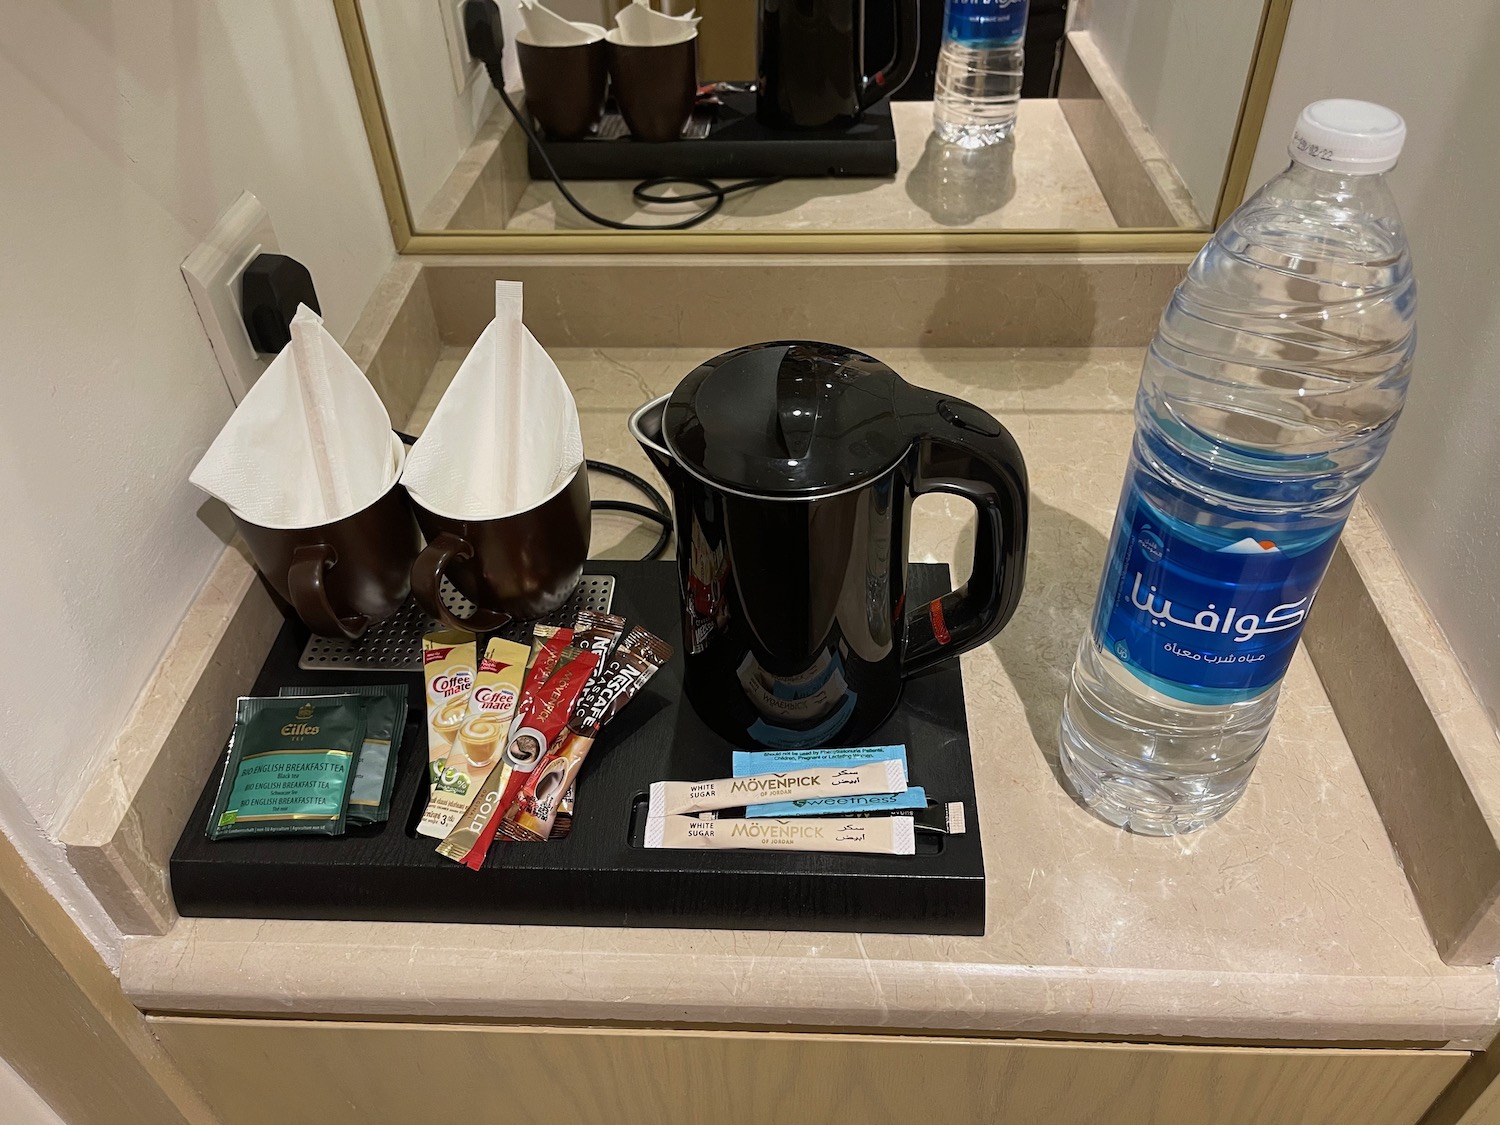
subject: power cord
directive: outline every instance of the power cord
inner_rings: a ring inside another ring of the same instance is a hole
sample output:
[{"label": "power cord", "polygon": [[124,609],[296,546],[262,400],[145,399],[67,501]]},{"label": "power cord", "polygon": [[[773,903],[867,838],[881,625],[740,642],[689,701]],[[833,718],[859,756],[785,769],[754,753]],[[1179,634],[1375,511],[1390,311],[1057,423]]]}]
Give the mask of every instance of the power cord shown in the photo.
[{"label": "power cord", "polygon": [[649,561],[659,559],[671,541],[673,524],[670,510],[664,498],[648,481],[631,471],[609,463],[590,459],[586,461],[587,468],[591,471],[613,476],[629,484],[647,496],[652,504],[651,508],[625,501],[605,500],[591,500],[591,510],[622,512],[634,515],[659,525],[661,529],[657,541],[643,559]]},{"label": "power cord", "polygon": [[[778,183],[781,177],[751,179],[728,185],[720,185],[709,179],[692,177],[657,177],[635,184],[631,196],[640,204],[678,204],[708,201],[708,205],[693,215],[681,220],[658,224],[637,224],[610,219],[592,212],[574,196],[561,179],[527,117],[514,103],[506,91],[503,72],[504,35],[498,6],[494,0],[466,0],[463,11],[464,30],[470,55],[483,64],[494,88],[538,155],[552,182],[569,205],[582,216],[605,228],[629,231],[662,231],[687,229],[700,224],[719,212],[730,194]],[[684,185],[701,189],[691,194],[655,194],[653,190],[671,185]]]}]

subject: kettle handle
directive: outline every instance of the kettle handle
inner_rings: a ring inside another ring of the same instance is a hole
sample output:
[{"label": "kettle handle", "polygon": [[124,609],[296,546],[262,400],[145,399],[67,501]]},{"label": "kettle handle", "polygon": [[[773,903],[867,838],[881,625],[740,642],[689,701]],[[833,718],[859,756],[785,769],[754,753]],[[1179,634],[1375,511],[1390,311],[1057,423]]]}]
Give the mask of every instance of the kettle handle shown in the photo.
[{"label": "kettle handle", "polygon": [[986,643],[1004,627],[1014,612],[1023,588],[1028,514],[1028,483],[1023,457],[1010,434],[987,413],[967,403],[949,399],[938,403],[938,414],[948,425],[919,438],[914,446],[913,494],[946,493],[961,496],[976,505],[978,515],[972,571],[966,584],[908,613],[901,674],[910,675]]},{"label": "kettle handle", "polygon": [[859,111],[862,112],[895,92],[910,79],[916,67],[920,38],[919,30],[920,0],[895,0],[895,49],[892,61],[873,75],[862,78],[859,94]]}]

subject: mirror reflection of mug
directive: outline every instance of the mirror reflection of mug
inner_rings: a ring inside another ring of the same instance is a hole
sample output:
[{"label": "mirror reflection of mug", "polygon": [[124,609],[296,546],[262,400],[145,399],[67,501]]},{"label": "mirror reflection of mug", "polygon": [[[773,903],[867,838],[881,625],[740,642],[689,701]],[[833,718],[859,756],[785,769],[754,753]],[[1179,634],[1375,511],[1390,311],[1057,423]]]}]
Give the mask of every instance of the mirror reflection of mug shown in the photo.
[{"label": "mirror reflection of mug", "polygon": [[512,739],[505,751],[505,757],[513,768],[523,772],[528,772],[534,768],[544,752],[541,733],[532,728],[522,728]]}]

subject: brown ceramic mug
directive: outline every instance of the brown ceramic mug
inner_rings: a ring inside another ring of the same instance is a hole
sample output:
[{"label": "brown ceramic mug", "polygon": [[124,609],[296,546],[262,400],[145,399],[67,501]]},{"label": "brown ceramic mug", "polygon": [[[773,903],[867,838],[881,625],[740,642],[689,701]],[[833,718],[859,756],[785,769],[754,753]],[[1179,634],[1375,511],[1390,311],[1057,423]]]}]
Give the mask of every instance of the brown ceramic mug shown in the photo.
[{"label": "brown ceramic mug", "polygon": [[406,490],[397,484],[370,506],[341,520],[308,528],[279,529],[260,526],[231,513],[262,575],[314,633],[357,640],[370,625],[392,616],[408,596],[412,563],[423,547]]},{"label": "brown ceramic mug", "polygon": [[606,95],[607,67],[602,27],[599,39],[586,44],[570,46],[540,46],[529,42],[519,33],[516,43],[526,96],[526,108],[551,140],[576,140],[587,136],[602,116]]},{"label": "brown ceramic mug", "polygon": [[[428,544],[411,567],[411,586],[419,604],[445,626],[481,633],[500,628],[511,620],[541,617],[561,606],[575,590],[582,575],[590,540],[590,494],[586,467],[581,465],[565,487],[535,507],[500,519],[463,520],[431,512],[413,498],[413,507]],[[444,577],[477,608],[469,618],[458,618],[441,600],[440,589]]]},{"label": "brown ceramic mug", "polygon": [[691,117],[697,98],[697,39],[695,35],[680,42],[651,46],[629,46],[607,39],[606,44],[609,71],[618,108],[632,135],[639,141],[662,142],[678,140]]}]

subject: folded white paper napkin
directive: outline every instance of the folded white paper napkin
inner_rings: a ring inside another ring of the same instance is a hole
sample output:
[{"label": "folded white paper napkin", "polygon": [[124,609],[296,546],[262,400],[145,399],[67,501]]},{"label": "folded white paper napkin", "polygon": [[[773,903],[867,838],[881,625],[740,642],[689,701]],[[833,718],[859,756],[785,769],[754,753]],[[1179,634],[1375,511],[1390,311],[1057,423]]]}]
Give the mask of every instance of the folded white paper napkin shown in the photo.
[{"label": "folded white paper napkin", "polygon": [[555,363],[522,323],[522,283],[496,282],[496,314],[465,359],[406,460],[402,480],[414,499],[428,510],[457,519],[478,520],[499,518],[533,508],[563,488],[580,468],[584,455],[576,404]]},{"label": "folded white paper napkin", "polygon": [[291,324],[291,340],[247,393],[189,477],[193,484],[222,501],[246,521],[270,528],[302,528],[329,523],[361,511],[386,493],[400,474],[405,448],[392,432],[388,411],[367,378],[306,306],[300,306]]},{"label": "folded white paper napkin", "polygon": [[521,11],[524,23],[525,41],[533,46],[571,46],[587,44],[603,37],[604,31],[597,25],[566,20],[535,0],[521,0]]},{"label": "folded white paper napkin", "polygon": [[635,0],[618,11],[615,17],[617,26],[608,37],[612,42],[630,46],[663,46],[685,41],[695,37],[699,20],[691,11],[683,16],[673,16],[654,10],[648,0]]}]

